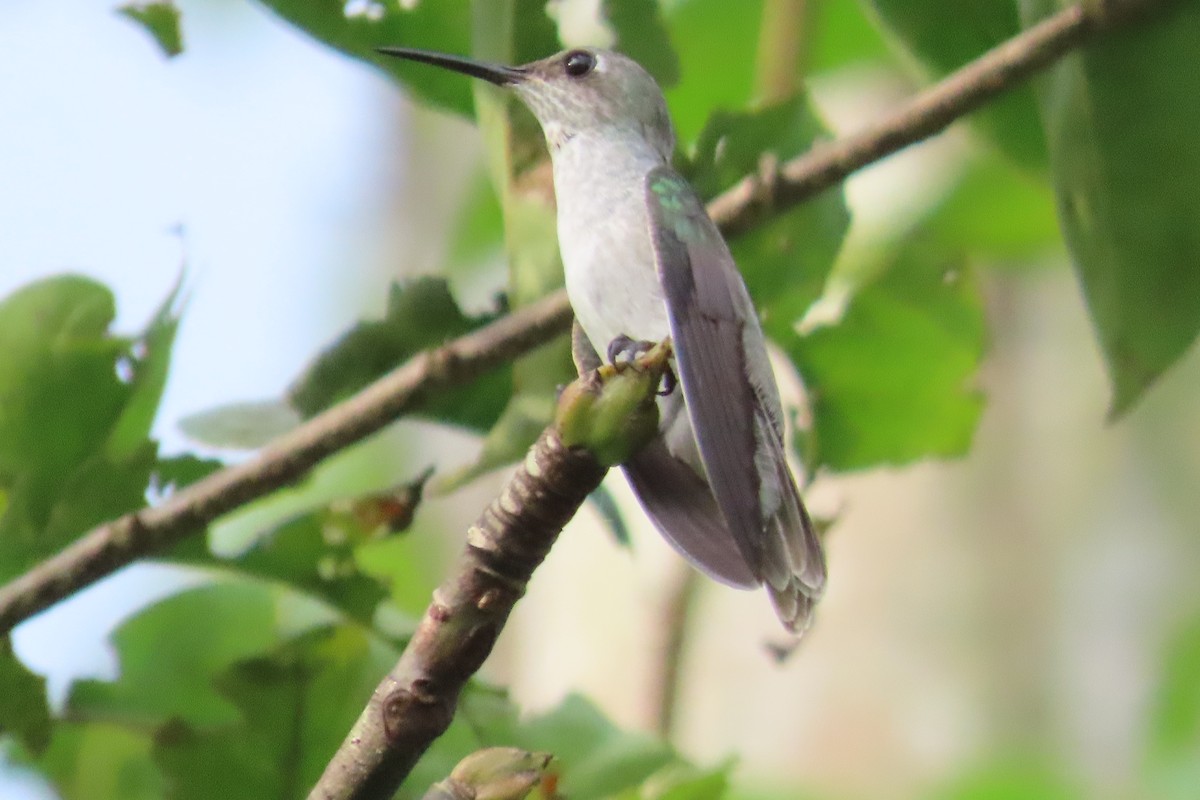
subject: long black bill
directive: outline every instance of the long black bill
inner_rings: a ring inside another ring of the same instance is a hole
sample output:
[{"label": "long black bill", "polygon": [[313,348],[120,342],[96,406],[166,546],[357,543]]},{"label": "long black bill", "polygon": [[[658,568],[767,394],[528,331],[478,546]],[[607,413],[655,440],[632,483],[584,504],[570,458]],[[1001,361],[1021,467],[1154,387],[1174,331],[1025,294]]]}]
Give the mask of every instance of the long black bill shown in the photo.
[{"label": "long black bill", "polygon": [[488,81],[499,86],[511,85],[523,81],[526,73],[522,68],[492,64],[442,53],[399,47],[381,47],[376,50],[382,54],[445,68]]}]

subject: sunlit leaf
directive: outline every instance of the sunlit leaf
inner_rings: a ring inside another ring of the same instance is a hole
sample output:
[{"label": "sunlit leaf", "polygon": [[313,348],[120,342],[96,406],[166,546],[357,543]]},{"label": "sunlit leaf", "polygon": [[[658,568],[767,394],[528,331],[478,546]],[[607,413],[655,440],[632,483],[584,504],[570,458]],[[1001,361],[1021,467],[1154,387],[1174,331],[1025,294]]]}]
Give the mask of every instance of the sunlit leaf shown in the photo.
[{"label": "sunlit leaf", "polygon": [[108,330],[115,313],[112,295],[106,288],[86,278],[62,275],[26,286],[0,302],[0,409],[0,491],[5,500],[0,518],[0,578],[18,573],[92,526],[145,504],[144,493],[156,465],[156,443],[146,438],[162,393],[176,321],[170,297],[144,334],[131,338],[115,336]]},{"label": "sunlit leaf", "polygon": [[[1108,369],[1113,390],[1111,414],[1118,415],[1128,410],[1148,387],[1189,348],[1200,328],[1200,188],[1200,142],[1194,134],[1200,125],[1200,71],[1188,67],[1200,37],[1200,5],[1183,2],[1162,15],[1097,42],[1060,62],[1038,86],[1051,157],[1060,218]],[[1030,23],[1060,7],[1049,0],[1023,0],[1022,17]]]}]

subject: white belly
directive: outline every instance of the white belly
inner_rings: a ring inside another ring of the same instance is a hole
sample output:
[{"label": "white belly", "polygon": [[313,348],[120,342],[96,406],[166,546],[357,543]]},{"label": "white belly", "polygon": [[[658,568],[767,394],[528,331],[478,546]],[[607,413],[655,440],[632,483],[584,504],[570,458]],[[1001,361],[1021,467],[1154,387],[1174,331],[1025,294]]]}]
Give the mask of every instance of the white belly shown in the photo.
[{"label": "white belly", "polygon": [[669,333],[666,309],[654,259],[642,197],[639,191],[635,196],[620,198],[618,203],[604,206],[604,215],[561,213],[558,224],[566,287],[575,314],[595,349],[603,356],[611,340],[623,334],[636,340],[662,341]]}]

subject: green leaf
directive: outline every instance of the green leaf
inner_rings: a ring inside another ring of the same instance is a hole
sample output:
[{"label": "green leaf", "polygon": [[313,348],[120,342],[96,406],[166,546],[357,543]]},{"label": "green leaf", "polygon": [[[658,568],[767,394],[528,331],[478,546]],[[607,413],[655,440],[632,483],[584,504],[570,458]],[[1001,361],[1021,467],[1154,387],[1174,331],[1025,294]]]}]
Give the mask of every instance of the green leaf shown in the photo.
[{"label": "green leaf", "polygon": [[885,61],[889,55],[886,45],[875,26],[871,24],[864,12],[864,3],[858,2],[820,3],[812,16],[814,30],[811,40],[810,71],[815,72],[835,69],[857,63]]},{"label": "green leaf", "polygon": [[[940,78],[1017,34],[1020,28],[1017,12],[1012,3],[986,0],[870,0],[871,5],[893,39],[918,61],[933,78]],[[1040,127],[1034,93],[1028,86],[1020,86],[989,102],[986,108],[972,115],[973,122],[1005,153],[1023,166],[1037,170],[1044,169],[1046,161],[1046,143]]]},{"label": "green leaf", "polygon": [[[1126,412],[1152,383],[1188,349],[1200,328],[1200,195],[1200,142],[1193,133],[1200,127],[1200,71],[1180,67],[1194,59],[1200,35],[1200,5],[1183,2],[1167,12],[1101,40],[1063,60],[1038,87],[1051,158],[1060,219],[1114,387],[1111,412],[1115,416]],[[1022,18],[1029,24],[1060,7],[1049,0],[1024,0]]]},{"label": "green leaf", "polygon": [[987,764],[954,781],[950,787],[932,793],[933,800],[1083,800],[1085,794],[1077,788],[1054,768],[1039,763],[1034,759],[1022,760],[1010,759],[1002,762]]},{"label": "green leaf", "polygon": [[[458,308],[444,279],[421,278],[391,287],[384,319],[359,323],[319,355],[288,392],[289,403],[303,415],[309,417],[357,391],[419,352],[471,331],[495,319],[495,314],[469,317]],[[482,378],[475,384],[431,400],[421,406],[421,413],[432,418],[479,430],[485,429],[495,421],[509,392],[509,377],[501,371]]]},{"label": "green leaf", "polygon": [[121,625],[111,638],[120,662],[120,677],[115,682],[79,681],[72,688],[66,705],[73,718],[115,720],[133,726],[157,725],[174,718],[195,725],[227,724],[239,718],[236,707],[213,691],[212,677],[238,660],[264,652],[279,642],[280,608],[277,592],[264,586],[219,584],[199,587],[174,595],[144,610]]},{"label": "green leaf", "polygon": [[756,53],[764,0],[739,0],[735,14],[730,12],[729,0],[688,0],[675,4],[667,13],[668,25],[678,54],[680,81],[666,93],[676,130],[681,142],[693,142],[714,109],[736,109],[745,107],[754,96],[756,73]]},{"label": "green leaf", "polygon": [[156,444],[146,438],[160,398],[176,323],[171,297],[144,334],[133,339],[114,336],[107,330],[115,314],[112,294],[98,283],[78,276],[61,276],[30,284],[0,302],[0,399],[0,544],[0,579],[17,574],[97,523],[144,505],[144,493],[156,463]]},{"label": "green leaf", "polygon": [[250,547],[235,555],[213,555],[202,537],[189,537],[162,559],[174,563],[213,568],[233,574],[282,583],[299,592],[319,598],[369,627],[375,610],[388,593],[380,582],[362,573],[354,560],[354,545],[366,536],[351,514],[323,508],[287,520],[259,535]]},{"label": "green leaf", "polygon": [[404,46],[463,55],[470,53],[471,12],[469,0],[441,0],[437,2],[402,3],[382,0],[259,0],[262,4],[315,39],[343,53],[372,65],[405,85],[424,100],[451,111],[468,116],[472,113],[472,89],[470,80],[459,74],[376,54],[375,49],[382,46]]},{"label": "green leaf", "polygon": [[54,735],[48,750],[34,763],[51,782],[61,800],[160,800],[165,796],[161,778],[150,759],[152,738],[146,731],[133,729],[109,722],[60,723],[54,727]]},{"label": "green leaf", "polygon": [[303,422],[304,416],[285,400],[267,400],[235,402],[195,413],[183,418],[177,423],[180,430],[193,441],[212,447],[237,450],[247,450],[256,449],[293,430]]},{"label": "green leaf", "polygon": [[179,9],[169,0],[156,0],[155,2],[141,3],[132,2],[118,7],[117,12],[142,26],[154,39],[166,57],[173,57],[183,52],[183,44]]},{"label": "green leaf", "polygon": [[658,3],[653,0],[604,0],[601,11],[616,33],[616,48],[636,61],[651,74],[664,90],[678,84],[680,74],[679,61],[670,40]]},{"label": "green leaf", "polygon": [[981,300],[971,275],[956,264],[910,246],[882,277],[858,292],[838,324],[817,329],[788,347],[812,395],[816,460],[836,470],[858,469],[883,463],[902,464],[927,456],[956,456],[967,450],[982,409],[982,397],[972,384],[983,352],[984,326]]},{"label": "green leaf", "polygon": [[1173,639],[1164,661],[1160,683],[1152,706],[1150,736],[1148,740],[1150,764],[1161,774],[1177,769],[1180,764],[1190,765],[1193,772],[1200,764],[1200,703],[1200,619],[1196,619]]},{"label": "green leaf", "polygon": [[678,758],[666,744],[647,736],[625,732],[618,729],[587,701],[575,694],[567,698],[560,707],[523,725],[516,735],[517,745],[526,749],[552,752],[562,765],[562,793],[577,800],[606,797],[642,784],[648,777],[665,766],[678,762]]},{"label": "green leaf", "polygon": [[972,161],[956,185],[922,224],[933,240],[947,250],[993,261],[1005,261],[1017,266],[1026,266],[1032,260],[1062,246],[1056,219],[1053,193],[1046,184],[996,157],[983,157]]},{"label": "green leaf", "polygon": [[51,722],[45,689],[45,680],[27,669],[17,658],[12,650],[10,637],[0,637],[0,684],[4,689],[0,694],[0,738],[7,734],[14,734],[29,753],[40,754],[50,742]]},{"label": "green leaf", "polygon": [[175,723],[159,729],[153,755],[171,788],[170,796],[182,800],[206,800],[216,797],[232,800],[301,796],[314,784],[396,653],[373,645],[362,631],[345,626],[315,629],[280,645],[271,652],[233,664],[214,678],[214,689],[239,712],[236,723],[213,727]]}]

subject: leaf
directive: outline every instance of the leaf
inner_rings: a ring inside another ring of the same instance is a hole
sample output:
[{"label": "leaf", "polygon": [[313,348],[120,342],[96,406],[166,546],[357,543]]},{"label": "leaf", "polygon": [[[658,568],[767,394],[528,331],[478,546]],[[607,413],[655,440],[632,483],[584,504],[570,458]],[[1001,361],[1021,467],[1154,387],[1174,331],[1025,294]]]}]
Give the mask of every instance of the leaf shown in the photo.
[{"label": "leaf", "polygon": [[1164,778],[1173,772],[1199,774],[1200,760],[1197,756],[1200,751],[1200,618],[1193,621],[1173,639],[1164,659],[1160,681],[1152,706],[1150,732],[1148,739],[1149,759],[1152,769]]},{"label": "leaf", "polygon": [[[958,68],[1019,33],[1020,27],[1015,7],[1010,3],[985,0],[869,0],[883,25],[896,41],[922,65],[932,78],[939,78]],[[1041,171],[1046,165],[1046,144],[1039,122],[1034,94],[1028,86],[1018,86],[988,103],[986,108],[972,115],[971,119],[1004,153],[1026,168]]]},{"label": "leaf", "polygon": [[[359,323],[318,356],[288,391],[289,404],[307,418],[355,392],[419,352],[466,333],[495,319],[495,314],[468,317],[460,310],[443,279],[421,278],[402,284],[392,284],[383,320]],[[421,406],[421,414],[481,431],[495,421],[508,394],[508,377],[494,372],[473,385],[431,400]]]},{"label": "leaf", "polygon": [[680,76],[679,60],[671,43],[658,3],[653,0],[604,0],[601,11],[616,33],[616,47],[622,52],[635,60],[652,75],[662,88],[670,88],[678,83]]},{"label": "leaf", "polygon": [[813,30],[811,44],[810,71],[817,72],[835,69],[857,63],[867,63],[888,60],[888,50],[877,29],[867,18],[862,1],[819,5],[811,17]]},{"label": "leaf", "polygon": [[212,554],[202,537],[189,537],[162,558],[173,563],[208,567],[232,574],[279,582],[299,592],[319,598],[369,627],[375,610],[388,593],[380,582],[362,573],[355,562],[353,548],[366,534],[358,530],[357,522],[349,515],[324,508],[293,517],[260,534],[250,546],[237,554],[226,556]]},{"label": "leaf", "polygon": [[238,660],[266,651],[280,641],[278,593],[264,586],[220,584],[191,589],[156,603],[122,624],[111,637],[120,662],[120,677],[114,682],[84,680],[73,685],[67,701],[68,713],[77,718],[116,721],[136,727],[155,726],[173,718],[197,726],[227,724],[239,718],[236,707],[213,690],[212,677]]},{"label": "leaf", "polygon": [[161,800],[164,796],[161,778],[150,760],[151,738],[146,732],[107,722],[69,723],[61,722],[55,726],[53,739],[46,752],[35,762],[40,771],[52,782],[60,800]]},{"label": "leaf", "polygon": [[300,412],[283,400],[235,402],[188,415],[177,422],[180,430],[193,441],[215,448],[238,450],[257,449],[294,429],[302,423],[304,418]]},{"label": "leaf", "polygon": [[463,55],[470,53],[472,22],[469,0],[442,0],[435,2],[402,3],[389,0],[259,0],[263,5],[315,39],[347,55],[370,64],[402,83],[422,99],[447,110],[467,116],[472,114],[472,86],[469,80],[458,74],[379,55],[374,50],[382,46],[404,46]]},{"label": "leaf", "polygon": [[632,543],[630,533],[621,510],[612,494],[605,486],[601,485],[588,496],[592,506],[597,512],[606,524],[614,539],[619,546],[627,549],[632,547]]},{"label": "leaf", "polygon": [[578,695],[571,695],[554,711],[529,721],[516,734],[517,746],[532,750],[542,750],[553,753],[562,763],[562,793],[577,800],[606,797],[639,785],[658,770],[670,764],[678,763],[678,758],[666,744],[647,736],[624,732],[613,726],[595,707]]},{"label": "leaf", "polygon": [[175,723],[158,731],[153,756],[170,785],[170,796],[182,800],[206,800],[216,797],[232,800],[300,796],[314,784],[375,686],[394,658],[396,653],[372,645],[362,632],[343,625],[309,631],[260,656],[238,661],[213,679],[217,692],[239,711],[236,723],[210,728]]},{"label": "leaf", "polygon": [[176,321],[170,297],[144,334],[132,339],[112,335],[108,330],[115,313],[112,293],[96,282],[77,276],[59,276],[28,285],[0,302],[0,389],[0,492],[4,497],[0,529],[0,579],[17,574],[94,525],[143,505],[146,487],[156,463],[156,444],[146,438],[162,392]]},{"label": "leaf", "polygon": [[171,0],[156,0],[155,2],[141,3],[132,2],[118,7],[117,12],[137,23],[149,33],[167,57],[174,57],[183,52],[183,43],[180,25],[180,12]]},{"label": "leaf", "polygon": [[45,689],[45,680],[27,669],[13,653],[10,637],[0,637],[0,685],[5,689],[0,694],[0,738],[7,734],[14,734],[29,753],[38,754],[45,750],[50,740],[51,722]]},{"label": "leaf", "polygon": [[[1200,190],[1200,143],[1193,134],[1200,125],[1200,71],[1180,67],[1193,59],[1200,34],[1200,5],[1187,2],[1065,58],[1038,86],[1042,115],[1050,150],[1059,216],[1106,362],[1113,391],[1110,414],[1115,417],[1129,410],[1145,390],[1188,349],[1200,328]],[[1022,18],[1028,25],[1059,7],[1048,0],[1023,0]]]},{"label": "leaf", "polygon": [[1033,178],[998,158],[986,156],[972,161],[956,185],[922,224],[931,237],[948,252],[968,254],[974,258],[1005,261],[1014,266],[1027,266],[1031,260],[1061,246],[1061,236],[1057,227],[1053,194],[1045,182]]},{"label": "leaf", "polygon": [[858,292],[838,325],[817,329],[787,348],[809,387],[813,407],[815,460],[836,470],[850,470],[883,464],[901,464],[929,456],[954,456],[967,450],[982,410],[982,397],[972,383],[984,349],[984,325],[981,300],[969,272],[917,247],[909,247],[881,278]]},{"label": "leaf", "polygon": [[756,72],[756,56],[764,0],[739,0],[736,13],[730,13],[729,0],[689,0],[675,5],[667,12],[667,21],[678,56],[680,81],[666,93],[676,130],[681,143],[693,142],[714,109],[737,109],[745,107],[754,96]]},{"label": "leaf", "polygon": [[956,781],[948,788],[931,793],[932,800],[1083,800],[1085,794],[1074,786],[1053,767],[1041,764],[1035,759],[1023,760],[1010,759],[978,767]]}]

